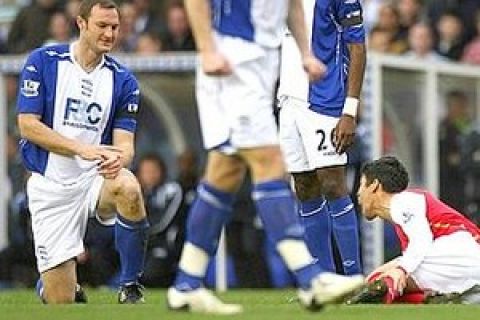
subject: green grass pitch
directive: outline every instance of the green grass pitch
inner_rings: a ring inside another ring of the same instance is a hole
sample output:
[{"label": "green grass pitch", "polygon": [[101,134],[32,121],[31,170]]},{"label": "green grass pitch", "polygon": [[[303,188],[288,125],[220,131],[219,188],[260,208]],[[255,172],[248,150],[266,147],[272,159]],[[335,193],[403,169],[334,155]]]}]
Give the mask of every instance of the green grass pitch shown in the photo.
[{"label": "green grass pitch", "polygon": [[[437,320],[450,319],[459,320],[480,319],[480,306],[456,305],[432,305],[428,306],[416,305],[397,305],[329,306],[320,312],[312,313],[303,309],[295,302],[290,302],[296,293],[292,290],[232,290],[220,296],[225,300],[243,304],[245,308],[244,314],[227,317],[233,319],[280,320],[284,319],[293,320],[311,319],[328,320],[395,320],[400,319],[417,320]],[[146,303],[142,305],[117,305],[116,300],[116,292],[105,290],[95,290],[86,288],[89,301],[88,305],[79,305],[49,306],[40,304],[32,290],[24,290],[0,291],[0,319],[9,320],[58,320],[67,320],[71,319],[86,320],[135,320],[152,319],[159,320],[228,318],[224,316],[217,316],[182,313],[169,311],[165,304],[165,290],[146,290]]]}]

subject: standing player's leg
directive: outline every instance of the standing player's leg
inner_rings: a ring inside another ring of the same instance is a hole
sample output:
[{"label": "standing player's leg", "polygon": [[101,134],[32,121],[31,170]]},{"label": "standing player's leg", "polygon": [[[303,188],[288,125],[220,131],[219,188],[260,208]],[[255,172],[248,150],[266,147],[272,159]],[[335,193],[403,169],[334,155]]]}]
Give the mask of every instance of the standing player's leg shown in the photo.
[{"label": "standing player's leg", "polygon": [[[319,265],[326,271],[334,271],[333,251],[331,246],[332,232],[330,215],[326,201],[322,192],[321,184],[318,179],[314,169],[325,165],[325,161],[332,162],[330,154],[335,151],[329,142],[329,133],[332,129],[333,123],[318,113],[309,110],[309,103],[289,96],[285,96],[280,99],[280,141],[288,169],[294,179],[294,184],[299,204],[299,213],[302,224],[305,229],[305,239],[309,249],[313,256],[318,259]],[[335,157],[334,161],[342,160]]]},{"label": "standing player's leg", "polygon": [[326,196],[328,209],[331,219],[332,228],[335,241],[341,257],[343,270],[346,275],[359,274],[362,272],[360,257],[360,247],[358,229],[358,223],[356,211],[353,203],[348,193],[348,189],[346,185],[346,175],[344,166],[333,167],[318,169],[317,172],[318,178],[321,184],[322,192]]},{"label": "standing player's leg", "polygon": [[300,223],[296,210],[294,198],[288,183],[284,179],[285,170],[281,151],[277,145],[273,146],[245,149],[240,153],[249,164],[254,184],[252,196],[255,202],[257,210],[262,220],[267,235],[275,245],[290,271],[294,273],[300,290],[299,295],[301,302],[308,307],[315,309],[325,303],[332,303],[360,286],[363,282],[363,277],[356,277],[352,278],[337,276],[322,270],[315,262],[304,241],[304,230]]},{"label": "standing player's leg", "polygon": [[101,188],[97,212],[100,217],[109,217],[113,211],[118,213],[115,225],[115,245],[120,257],[121,268],[120,281],[119,303],[132,303],[143,302],[143,295],[138,280],[143,272],[147,237],[146,232],[148,225],[144,203],[139,183],[134,175],[126,169],[122,169],[119,174],[115,179],[105,179]]},{"label": "standing player's leg", "polygon": [[234,156],[228,156],[218,151],[210,151],[208,157],[205,177],[198,187],[197,197],[190,210],[187,220],[187,228],[186,241],[184,245],[174,286],[168,290],[167,299],[169,307],[174,310],[185,309],[198,312],[229,314],[241,312],[241,307],[237,305],[224,304],[210,293],[203,288],[204,280],[209,260],[216,253],[219,239],[222,228],[231,216],[234,194],[240,186],[245,174],[246,169],[244,163],[238,158]]},{"label": "standing player's leg", "polygon": [[302,224],[305,229],[305,239],[308,247],[313,256],[317,259],[319,265],[326,271],[335,272],[331,239],[332,239],[332,230],[330,217],[326,200],[321,193],[321,189],[315,172],[310,170],[309,172],[295,173],[292,174],[294,178],[296,194],[299,201],[299,213]]}]

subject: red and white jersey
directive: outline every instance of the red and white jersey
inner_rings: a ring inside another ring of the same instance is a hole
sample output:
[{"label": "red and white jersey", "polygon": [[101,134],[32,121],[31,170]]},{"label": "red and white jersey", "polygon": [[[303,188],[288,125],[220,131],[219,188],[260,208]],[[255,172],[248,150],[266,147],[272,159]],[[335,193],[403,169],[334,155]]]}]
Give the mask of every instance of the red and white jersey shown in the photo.
[{"label": "red and white jersey", "polygon": [[423,260],[428,251],[431,247],[434,240],[440,237],[460,231],[468,232],[480,245],[480,229],[473,223],[460,213],[442,202],[430,193],[424,190],[412,189],[397,194],[392,197],[390,206],[392,219],[395,224],[395,229],[400,241],[402,251],[402,255],[399,259],[400,265],[409,273],[413,272]]}]

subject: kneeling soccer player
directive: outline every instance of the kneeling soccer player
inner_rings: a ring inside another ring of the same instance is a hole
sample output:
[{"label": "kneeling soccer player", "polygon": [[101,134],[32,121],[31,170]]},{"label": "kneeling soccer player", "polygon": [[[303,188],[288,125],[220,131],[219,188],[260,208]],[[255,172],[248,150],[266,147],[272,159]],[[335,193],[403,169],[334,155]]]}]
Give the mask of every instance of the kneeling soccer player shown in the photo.
[{"label": "kneeling soccer player", "polygon": [[444,302],[453,302],[474,303],[478,296],[480,285],[480,229],[465,217],[436,198],[428,191],[416,189],[407,189],[409,177],[403,165],[395,157],[384,157],[364,165],[362,171],[361,182],[358,192],[358,199],[362,209],[362,213],[367,219],[371,220],[377,217],[393,223],[401,244],[402,254],[397,258],[379,267],[366,278],[369,283],[361,292],[351,298],[347,303],[392,303],[396,302],[417,303],[443,302],[437,297],[445,298]]}]

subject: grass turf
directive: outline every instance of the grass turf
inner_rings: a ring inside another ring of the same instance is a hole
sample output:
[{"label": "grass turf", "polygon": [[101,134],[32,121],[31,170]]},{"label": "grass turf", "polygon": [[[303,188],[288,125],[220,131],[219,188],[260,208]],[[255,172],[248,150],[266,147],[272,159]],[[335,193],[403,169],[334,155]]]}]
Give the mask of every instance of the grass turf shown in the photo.
[{"label": "grass turf", "polygon": [[[456,305],[392,305],[388,306],[376,305],[348,306],[330,306],[317,313],[311,313],[301,308],[297,302],[291,302],[291,298],[296,296],[293,290],[233,290],[221,295],[224,300],[243,304],[245,308],[245,313],[232,317],[237,319],[280,320],[284,319],[295,320],[310,319],[333,320],[361,320],[368,319],[391,320],[404,319],[437,320],[450,319],[459,320],[480,319],[480,306]],[[146,290],[146,301],[145,305],[118,305],[116,301],[116,292],[105,290],[95,290],[86,288],[89,301],[88,305],[65,305],[61,306],[43,305],[39,302],[32,290],[14,290],[0,291],[0,319],[11,320],[40,320],[44,319],[53,320],[67,320],[71,319],[94,320],[106,319],[117,320],[134,320],[153,319],[157,320],[172,319],[200,319],[227,318],[221,316],[203,315],[169,311],[165,304],[165,290]]]}]

